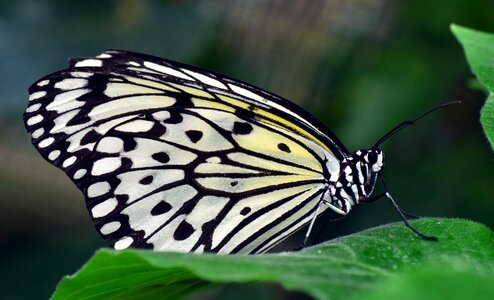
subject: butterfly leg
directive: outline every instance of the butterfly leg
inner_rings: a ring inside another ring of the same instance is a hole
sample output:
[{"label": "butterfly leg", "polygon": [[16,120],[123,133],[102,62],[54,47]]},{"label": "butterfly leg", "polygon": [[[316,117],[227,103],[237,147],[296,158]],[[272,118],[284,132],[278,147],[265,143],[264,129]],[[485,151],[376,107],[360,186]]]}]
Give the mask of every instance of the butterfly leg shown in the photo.
[{"label": "butterfly leg", "polygon": [[396,210],[400,216],[400,217],[406,226],[421,238],[425,240],[433,241],[437,241],[438,239],[437,237],[433,236],[429,236],[422,233],[412,226],[408,221],[405,214],[399,206],[395,201],[389,191],[385,183],[382,173],[378,173],[384,186],[386,191],[384,195],[390,202]]},{"label": "butterfly leg", "polygon": [[[382,193],[372,197],[370,197],[367,199],[366,199],[364,203],[371,203],[376,201],[384,197],[387,197],[385,192]],[[414,214],[409,213],[405,211],[400,208],[401,211],[407,218],[412,219],[416,219],[421,217]]]},{"label": "butterfly leg", "polygon": [[409,213],[402,210],[402,212],[407,218],[412,219],[417,219],[421,217],[414,214]]},{"label": "butterfly leg", "polygon": [[328,219],[324,221],[324,222],[319,228],[317,232],[314,236],[314,238],[312,242],[311,241],[311,245],[313,245],[317,243],[321,235],[324,231],[324,230],[328,224],[344,217],[345,216],[342,216],[338,218]]},{"label": "butterfly leg", "polygon": [[315,210],[310,223],[303,242],[301,246],[293,250],[298,251],[304,249],[306,246],[307,248],[307,243],[311,232],[315,223],[315,221],[318,215],[322,205],[325,204],[326,201],[325,201],[321,199],[318,203],[318,204]]}]

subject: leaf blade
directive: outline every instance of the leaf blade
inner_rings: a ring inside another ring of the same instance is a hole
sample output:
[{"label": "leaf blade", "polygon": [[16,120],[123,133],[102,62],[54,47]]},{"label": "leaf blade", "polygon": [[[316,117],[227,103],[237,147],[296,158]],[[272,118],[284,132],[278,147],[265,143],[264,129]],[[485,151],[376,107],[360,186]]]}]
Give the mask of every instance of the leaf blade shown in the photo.
[{"label": "leaf blade", "polygon": [[485,133],[490,143],[492,149],[494,149],[494,97],[493,93],[494,89],[494,34],[487,33],[452,24],[451,29],[458,40],[463,47],[467,60],[473,72],[481,83],[489,90],[489,96],[481,111],[481,115],[480,120]]},{"label": "leaf blade", "polygon": [[436,243],[421,240],[399,223],[384,226],[346,237],[300,251],[266,255],[237,255],[223,256],[203,254],[163,253],[139,250],[128,250],[119,252],[105,249],[98,251],[92,259],[75,275],[63,278],[52,299],[90,299],[115,298],[136,299],[145,292],[154,297],[168,297],[165,299],[179,299],[185,295],[221,284],[230,283],[277,282],[287,289],[302,291],[318,299],[341,299],[363,295],[388,279],[409,270],[419,269],[432,263],[447,265],[455,269],[475,270],[481,274],[494,274],[494,237],[489,229],[482,225],[469,221],[453,219],[423,219],[414,221],[414,225],[431,234],[439,236],[440,241]]}]

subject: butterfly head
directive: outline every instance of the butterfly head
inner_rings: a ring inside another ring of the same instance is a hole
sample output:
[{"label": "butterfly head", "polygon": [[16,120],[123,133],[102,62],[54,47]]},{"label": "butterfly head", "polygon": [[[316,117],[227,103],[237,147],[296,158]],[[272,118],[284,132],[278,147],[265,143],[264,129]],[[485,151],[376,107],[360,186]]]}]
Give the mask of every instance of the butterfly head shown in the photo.
[{"label": "butterfly head", "polygon": [[361,150],[357,151],[351,156],[352,168],[356,173],[356,176],[352,176],[353,182],[353,196],[357,203],[365,202],[373,192],[376,181],[377,175],[382,169],[384,162],[384,151],[377,149],[371,149],[369,150]]},{"label": "butterfly head", "polygon": [[376,149],[360,150],[349,156],[341,161],[339,178],[330,189],[332,204],[344,212],[348,212],[344,208],[349,208],[358,203],[366,202],[372,193],[376,182],[377,175],[383,167],[384,155],[383,151]]}]

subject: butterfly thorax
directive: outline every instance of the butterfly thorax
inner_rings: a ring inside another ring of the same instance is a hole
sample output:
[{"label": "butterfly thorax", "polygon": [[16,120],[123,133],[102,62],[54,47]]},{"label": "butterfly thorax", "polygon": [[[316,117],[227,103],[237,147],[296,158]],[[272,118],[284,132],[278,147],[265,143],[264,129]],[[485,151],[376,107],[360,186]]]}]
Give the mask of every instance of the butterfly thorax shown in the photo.
[{"label": "butterfly thorax", "polygon": [[331,209],[342,215],[346,215],[354,205],[366,201],[372,193],[375,185],[377,175],[381,170],[383,165],[384,153],[380,150],[373,149],[369,150],[359,150],[350,156],[346,157],[340,162],[339,175],[332,178],[329,183],[327,192],[324,199]]}]

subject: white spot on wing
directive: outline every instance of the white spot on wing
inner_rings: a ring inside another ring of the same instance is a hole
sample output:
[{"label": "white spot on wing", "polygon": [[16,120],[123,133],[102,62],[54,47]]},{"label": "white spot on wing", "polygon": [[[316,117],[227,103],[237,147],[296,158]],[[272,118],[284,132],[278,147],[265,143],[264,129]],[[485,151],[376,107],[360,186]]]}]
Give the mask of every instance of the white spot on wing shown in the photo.
[{"label": "white spot on wing", "polygon": [[129,61],[128,64],[134,66],[139,66],[137,67],[142,66],[138,63],[133,61]]},{"label": "white spot on wing", "polygon": [[73,178],[77,180],[78,179],[82,178],[87,172],[87,170],[85,169],[80,169],[78,170],[74,173]]},{"label": "white spot on wing", "polygon": [[43,120],[43,116],[41,115],[37,115],[32,117],[27,120],[27,125],[31,126],[36,124],[42,121]]},{"label": "white spot on wing", "polygon": [[88,59],[80,61],[75,64],[75,67],[101,67],[102,65],[102,61],[97,59]]},{"label": "white spot on wing", "polygon": [[93,166],[91,173],[92,175],[97,176],[104,174],[110,173],[114,171],[120,167],[122,165],[121,160],[119,157],[106,157],[108,158],[103,158],[96,161]]},{"label": "white spot on wing", "polygon": [[109,58],[113,57],[111,55],[107,53],[102,53],[104,54],[101,54],[95,57],[100,58]]},{"label": "white spot on wing", "polygon": [[125,237],[116,242],[114,245],[115,250],[122,250],[128,248],[132,243],[134,241],[132,237],[128,236],[126,237]]},{"label": "white spot on wing", "polygon": [[207,163],[214,163],[218,164],[221,163],[221,159],[219,157],[215,156],[216,157],[211,157],[206,160]]},{"label": "white spot on wing", "polygon": [[53,160],[52,161],[58,158],[61,153],[59,150],[55,150],[51,152],[50,152],[48,156],[49,160]]},{"label": "white spot on wing", "polygon": [[170,113],[167,111],[160,111],[152,114],[152,117],[156,120],[158,121],[162,121],[169,118],[170,117]]},{"label": "white spot on wing", "polygon": [[89,186],[87,190],[87,196],[90,198],[92,198],[100,196],[105,194],[110,191],[110,184],[107,182],[98,182]]},{"label": "white spot on wing", "polygon": [[104,217],[105,216],[112,212],[117,206],[118,205],[118,201],[114,198],[110,198],[96,205],[91,209],[91,213],[94,218]]},{"label": "white spot on wing", "polygon": [[26,111],[27,112],[29,113],[37,111],[41,106],[41,103],[36,103],[32,105],[27,108]]},{"label": "white spot on wing", "polygon": [[155,71],[156,71],[173,76],[185,79],[192,81],[194,81],[194,79],[187,75],[172,68],[154,63],[145,61],[147,62],[144,62],[144,66]]},{"label": "white spot on wing", "polygon": [[106,137],[102,139],[101,140],[98,145],[96,150],[100,152],[109,153],[116,153],[120,152],[123,148],[124,147],[123,140],[119,138],[115,137]]},{"label": "white spot on wing", "polygon": [[29,101],[31,101],[42,97],[46,95],[46,91],[37,91],[39,92],[35,92],[29,95]]},{"label": "white spot on wing", "polygon": [[54,142],[54,138],[53,137],[49,137],[45,139],[41,141],[38,145],[40,148],[45,148],[52,144]]},{"label": "white spot on wing", "polygon": [[72,165],[77,159],[77,157],[76,156],[72,156],[68,158],[63,162],[62,167],[65,168],[66,168]]},{"label": "white spot on wing", "polygon": [[75,72],[71,72],[71,76],[75,77],[86,78],[87,78],[93,75],[93,73],[84,72],[76,71]]},{"label": "white spot on wing", "polygon": [[74,89],[81,88],[87,85],[88,81],[86,79],[76,78],[67,78],[55,83],[54,87],[63,90],[69,90]]},{"label": "white spot on wing", "polygon": [[107,235],[112,233],[116,231],[121,227],[121,223],[117,221],[115,221],[107,223],[101,227],[100,231],[103,235]]},{"label": "white spot on wing", "polygon": [[43,80],[37,83],[37,86],[41,87],[47,85],[49,82],[49,80],[45,79],[47,80]]},{"label": "white spot on wing", "polygon": [[43,128],[39,128],[37,129],[32,133],[32,137],[35,139],[39,138],[44,132],[44,129]]}]

